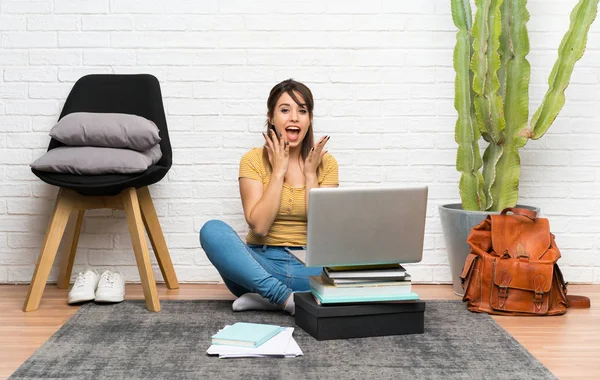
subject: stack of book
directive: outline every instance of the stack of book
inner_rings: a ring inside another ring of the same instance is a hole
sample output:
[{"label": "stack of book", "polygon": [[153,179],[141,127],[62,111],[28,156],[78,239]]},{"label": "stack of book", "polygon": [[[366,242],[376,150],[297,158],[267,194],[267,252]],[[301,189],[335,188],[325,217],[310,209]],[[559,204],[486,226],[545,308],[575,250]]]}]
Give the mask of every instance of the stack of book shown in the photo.
[{"label": "stack of book", "polygon": [[282,327],[274,325],[251,323],[239,322],[232,325],[228,325],[212,336],[211,345],[207,351],[207,355],[217,355],[221,358],[260,357],[295,357],[303,354],[300,348],[292,336],[294,329],[290,327]]},{"label": "stack of book", "polygon": [[410,276],[400,264],[387,264],[383,265],[354,266],[340,267],[325,267],[321,275],[310,277],[309,282],[312,293],[318,304],[340,304],[374,302],[395,301],[409,301],[418,300],[419,296],[412,291]]}]

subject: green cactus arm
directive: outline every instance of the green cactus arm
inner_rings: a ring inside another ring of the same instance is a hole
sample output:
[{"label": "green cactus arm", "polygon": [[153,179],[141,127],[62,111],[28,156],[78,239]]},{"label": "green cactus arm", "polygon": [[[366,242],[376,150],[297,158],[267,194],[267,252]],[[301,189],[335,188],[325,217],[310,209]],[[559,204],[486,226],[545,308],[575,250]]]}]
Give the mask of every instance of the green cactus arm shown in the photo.
[{"label": "green cactus arm", "polygon": [[502,154],[496,164],[496,171],[497,175],[490,192],[494,200],[488,210],[491,211],[500,211],[507,207],[514,207],[518,200],[518,191],[520,172],[520,158],[518,148],[514,145],[508,146],[504,145]]},{"label": "green cactus arm", "polygon": [[493,141],[498,142],[502,141],[502,134],[505,127],[505,122],[503,108],[503,101],[499,91],[500,85],[498,77],[498,73],[501,63],[499,52],[500,48],[500,36],[502,31],[500,7],[504,0],[492,0],[489,11],[488,28],[489,33],[488,37],[486,58],[487,60],[487,72],[484,96],[487,102],[489,112],[486,116],[489,120],[490,131]]},{"label": "green cactus arm", "polygon": [[469,0],[451,0],[451,11],[453,20],[455,25],[461,30],[468,31],[466,32],[470,33],[472,26],[472,13],[470,4]]},{"label": "green cactus arm", "polygon": [[489,210],[493,206],[494,200],[494,195],[491,191],[492,187],[495,182],[498,171],[497,164],[502,156],[503,154],[503,145],[498,144],[491,142],[486,149],[483,156],[483,173],[482,173],[484,182],[483,184],[486,200],[486,204],[484,210]]},{"label": "green cactus arm", "polygon": [[500,14],[500,7],[503,0],[476,0],[477,10],[473,27],[474,42],[473,40],[474,51],[471,66],[474,76],[473,83],[475,110],[478,126],[485,140],[489,142],[501,142],[501,136],[504,126],[502,99],[499,93],[500,84],[498,80],[498,71],[500,67],[500,57],[498,53],[500,46],[501,23]]},{"label": "green cactus arm", "polygon": [[526,24],[530,16],[526,8],[527,0],[505,0],[509,8],[509,19],[506,23],[508,28],[506,33],[511,52],[506,64],[506,91],[504,108],[505,126],[505,145],[515,145],[519,148],[525,145],[527,141],[526,131],[529,114],[529,95],[530,65],[526,57],[529,53],[530,48]]},{"label": "green cactus arm", "polygon": [[531,138],[538,139],[543,136],[555,119],[565,103],[565,97],[564,93],[569,83],[572,72],[575,64],[583,55],[587,41],[587,37],[590,26],[596,17],[599,0],[580,0],[571,12],[569,29],[563,38],[558,51],[558,58],[549,77],[549,88],[539,108],[534,115],[531,122],[532,129]]},{"label": "green cactus arm", "polygon": [[463,209],[470,210],[480,210],[484,202],[480,197],[482,190],[482,181],[479,181],[478,173],[481,166],[481,158],[477,142],[480,136],[479,132],[473,121],[471,95],[471,83],[469,67],[471,56],[471,38],[470,34],[471,12],[468,0],[452,0],[452,14],[454,23],[459,29],[456,36],[457,41],[455,46],[453,62],[456,73],[455,86],[455,99],[454,106],[458,113],[458,117],[455,128],[455,139],[458,144],[456,163],[457,170],[461,172],[461,178],[459,186]]},{"label": "green cactus arm", "polygon": [[[477,202],[469,203],[463,203],[463,210],[483,210],[483,206],[486,202],[484,193],[482,187],[483,181],[483,177],[480,171],[473,173],[462,173],[459,184],[459,191],[462,198],[460,199],[473,201],[473,200],[477,199]],[[476,190],[476,197],[471,196],[472,192]],[[464,196],[466,192],[469,196]]]},{"label": "green cactus arm", "polygon": [[501,14],[500,10],[503,0],[476,0],[477,10],[473,27],[474,43],[474,52],[471,64],[471,68],[474,74],[473,89],[476,95],[474,101],[477,124],[481,129],[481,133],[486,141],[488,141],[493,148],[486,151],[483,158],[483,174],[486,203],[484,209],[491,207],[493,203],[493,195],[490,191],[496,178],[496,170],[495,165],[498,161],[502,153],[503,133],[505,126],[503,101],[499,91],[500,87],[498,73],[501,63],[499,54],[501,29]]},{"label": "green cactus arm", "polygon": [[513,57],[512,47],[509,40],[510,34],[508,33],[511,7],[511,2],[508,0],[504,0],[500,8],[501,16],[502,31],[499,39],[500,45],[499,52],[501,63],[498,73],[498,75],[500,86],[500,93],[503,99],[505,99],[506,93],[506,68],[508,60]]},{"label": "green cactus arm", "polygon": [[505,0],[503,7],[507,17],[502,23],[507,27],[503,32],[506,36],[508,47],[507,53],[510,57],[506,62],[506,75],[504,112],[506,121],[503,153],[496,165],[496,177],[490,189],[491,197],[493,201],[489,211],[499,211],[507,207],[513,207],[517,204],[520,172],[520,160],[518,149],[527,143],[527,125],[529,109],[528,100],[528,95],[530,72],[530,65],[526,58],[529,51],[529,43],[526,24],[529,19],[529,14],[526,8],[526,0]]},{"label": "green cactus arm", "polygon": [[475,110],[476,122],[476,126],[486,141],[490,141],[490,133],[489,120],[486,116],[488,113],[487,104],[484,98],[484,90],[488,71],[487,68],[487,61],[486,57],[488,36],[487,23],[490,5],[492,0],[474,0],[477,8],[472,30],[473,42],[473,52],[470,65],[473,75],[473,81],[472,88],[474,92],[474,97],[473,101]]}]

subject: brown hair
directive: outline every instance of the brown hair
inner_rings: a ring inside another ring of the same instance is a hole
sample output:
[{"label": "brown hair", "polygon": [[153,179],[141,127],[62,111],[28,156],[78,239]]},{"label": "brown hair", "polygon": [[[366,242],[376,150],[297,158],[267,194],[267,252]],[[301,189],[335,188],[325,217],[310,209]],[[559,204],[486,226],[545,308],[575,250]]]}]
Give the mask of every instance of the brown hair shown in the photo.
[{"label": "brown hair", "polygon": [[[309,126],[306,134],[302,142],[300,156],[304,161],[314,145],[314,137],[312,123],[313,116],[314,102],[311,90],[305,85],[292,79],[287,79],[276,85],[271,90],[267,102],[268,113],[266,122],[267,134],[271,125],[270,120],[273,116],[276,105],[278,100],[283,93],[287,93],[298,105],[304,105],[308,111],[311,122]],[[267,152],[265,149],[264,154],[265,161],[271,170]],[[297,93],[301,96],[302,100],[298,98]]]}]

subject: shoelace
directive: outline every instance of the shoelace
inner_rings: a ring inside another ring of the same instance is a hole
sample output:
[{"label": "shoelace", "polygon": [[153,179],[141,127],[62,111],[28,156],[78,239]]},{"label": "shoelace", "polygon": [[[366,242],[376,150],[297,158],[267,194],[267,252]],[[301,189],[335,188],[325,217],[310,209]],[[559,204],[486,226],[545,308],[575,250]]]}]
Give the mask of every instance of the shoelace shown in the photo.
[{"label": "shoelace", "polygon": [[77,278],[75,282],[77,287],[81,287],[85,286],[86,280],[87,282],[87,277],[82,273],[78,273]]},{"label": "shoelace", "polygon": [[103,285],[104,287],[113,288],[115,287],[115,283],[119,275],[120,274],[115,273],[111,273],[111,274],[104,276],[103,277]]}]

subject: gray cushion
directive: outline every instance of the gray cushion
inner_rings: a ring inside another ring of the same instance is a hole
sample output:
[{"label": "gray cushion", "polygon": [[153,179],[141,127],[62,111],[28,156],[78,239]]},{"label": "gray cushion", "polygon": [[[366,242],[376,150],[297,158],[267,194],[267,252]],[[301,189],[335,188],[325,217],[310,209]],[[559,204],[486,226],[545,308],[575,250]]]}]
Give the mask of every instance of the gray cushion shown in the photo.
[{"label": "gray cushion", "polygon": [[149,150],[142,152],[129,149],[123,149],[96,147],[61,147],[50,150],[37,160],[29,165],[33,168],[42,171],[58,173],[65,173],[77,175],[89,175],[112,174],[116,173],[123,174],[139,173],[144,171],[150,166],[159,161],[162,155],[159,143]]},{"label": "gray cushion", "polygon": [[65,115],[50,131],[51,137],[69,146],[92,146],[114,148],[126,148],[144,152],[160,142],[159,130],[155,123],[143,117],[128,114],[116,113],[99,113],[78,112]]}]

